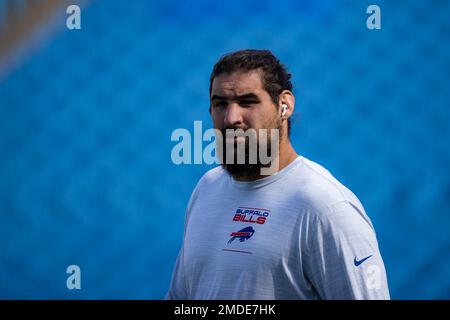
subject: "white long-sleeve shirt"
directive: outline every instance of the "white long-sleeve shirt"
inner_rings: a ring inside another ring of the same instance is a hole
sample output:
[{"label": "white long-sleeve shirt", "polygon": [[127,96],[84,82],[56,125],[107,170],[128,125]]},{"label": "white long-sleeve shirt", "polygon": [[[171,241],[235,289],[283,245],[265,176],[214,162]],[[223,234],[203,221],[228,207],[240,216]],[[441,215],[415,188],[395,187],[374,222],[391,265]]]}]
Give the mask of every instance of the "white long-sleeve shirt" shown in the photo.
[{"label": "white long-sleeve shirt", "polygon": [[301,156],[277,173],[259,180],[249,182],[235,181],[221,166],[210,170],[201,179],[193,192],[187,208],[183,244],[178,256],[166,299],[389,299],[389,293],[384,265],[379,251],[374,228],[363,207],[355,195],[338,181],[325,168]]}]

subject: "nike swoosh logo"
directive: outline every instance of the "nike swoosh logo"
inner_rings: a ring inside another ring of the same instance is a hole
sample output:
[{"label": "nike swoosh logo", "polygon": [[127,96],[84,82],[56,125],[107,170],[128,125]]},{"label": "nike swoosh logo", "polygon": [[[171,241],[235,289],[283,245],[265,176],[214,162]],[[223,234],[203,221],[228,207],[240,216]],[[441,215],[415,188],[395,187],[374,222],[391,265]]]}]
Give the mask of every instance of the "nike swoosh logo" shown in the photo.
[{"label": "nike swoosh logo", "polygon": [[371,257],[373,256],[371,255],[368,256],[358,261],[356,257],[354,259],[354,265],[357,266],[361,265],[362,263]]}]

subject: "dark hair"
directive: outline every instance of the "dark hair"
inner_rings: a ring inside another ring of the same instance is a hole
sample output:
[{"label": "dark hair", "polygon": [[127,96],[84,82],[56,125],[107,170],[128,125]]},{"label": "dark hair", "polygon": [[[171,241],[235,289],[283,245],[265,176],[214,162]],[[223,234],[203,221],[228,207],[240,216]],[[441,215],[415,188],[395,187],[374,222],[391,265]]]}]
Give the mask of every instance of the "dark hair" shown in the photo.
[{"label": "dark hair", "polygon": [[[284,90],[293,91],[293,86],[290,80],[291,76],[286,67],[274,56],[270,50],[262,50],[248,49],[246,50],[241,50],[229,53],[221,57],[214,67],[210,77],[209,93],[211,94],[213,80],[217,76],[224,73],[232,73],[236,71],[249,71],[258,69],[262,70],[262,75],[261,80],[264,88],[268,93],[275,104],[278,104],[279,94]],[[291,122],[289,117],[288,122],[288,135],[290,132]]]}]

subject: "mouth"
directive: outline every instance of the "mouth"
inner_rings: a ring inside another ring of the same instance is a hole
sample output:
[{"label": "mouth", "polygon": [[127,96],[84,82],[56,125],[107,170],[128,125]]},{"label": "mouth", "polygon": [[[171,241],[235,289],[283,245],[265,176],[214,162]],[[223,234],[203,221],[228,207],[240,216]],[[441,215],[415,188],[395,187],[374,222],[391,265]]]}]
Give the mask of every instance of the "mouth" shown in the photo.
[{"label": "mouth", "polygon": [[243,136],[234,136],[226,137],[226,143],[229,144],[233,144],[244,143],[245,141],[245,136],[241,135]]},{"label": "mouth", "polygon": [[243,129],[233,129],[229,131],[228,129],[222,131],[223,136],[225,139],[225,143],[228,144],[240,144],[246,142],[247,137],[246,136],[245,132],[247,131]]}]

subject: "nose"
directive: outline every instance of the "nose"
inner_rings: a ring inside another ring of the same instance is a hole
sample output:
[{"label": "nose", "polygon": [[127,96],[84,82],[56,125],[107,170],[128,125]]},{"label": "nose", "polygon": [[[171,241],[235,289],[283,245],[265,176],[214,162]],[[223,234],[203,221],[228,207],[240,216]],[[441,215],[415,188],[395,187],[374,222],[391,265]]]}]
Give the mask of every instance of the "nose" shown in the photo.
[{"label": "nose", "polygon": [[226,127],[240,127],[243,123],[242,112],[242,108],[236,103],[232,103],[228,105],[228,106],[225,114],[224,123]]}]

